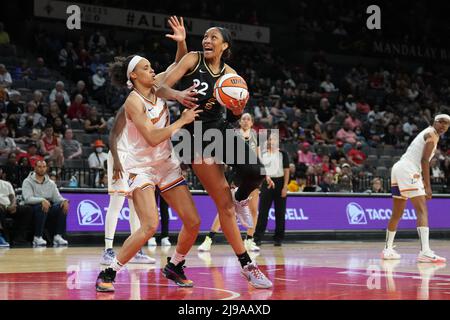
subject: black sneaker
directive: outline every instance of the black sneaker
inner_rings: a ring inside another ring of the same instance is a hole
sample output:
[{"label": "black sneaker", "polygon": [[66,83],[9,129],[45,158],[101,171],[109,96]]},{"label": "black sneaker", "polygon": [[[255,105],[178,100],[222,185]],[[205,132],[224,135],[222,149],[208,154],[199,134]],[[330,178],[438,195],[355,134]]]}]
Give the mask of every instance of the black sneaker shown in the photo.
[{"label": "black sneaker", "polygon": [[97,279],[96,284],[96,291],[101,292],[114,292],[114,288],[113,283],[115,282],[116,272],[112,268],[108,268],[102,271],[101,271]]},{"label": "black sneaker", "polygon": [[274,246],[279,247],[283,246],[282,245],[282,241],[280,240],[275,240],[274,242]]},{"label": "black sneaker", "polygon": [[176,266],[172,263],[170,262],[171,258],[169,256],[167,259],[167,264],[162,271],[162,272],[166,278],[175,282],[178,286],[183,287],[193,287],[193,281],[187,279],[184,272],[185,265],[184,267],[185,259]]}]

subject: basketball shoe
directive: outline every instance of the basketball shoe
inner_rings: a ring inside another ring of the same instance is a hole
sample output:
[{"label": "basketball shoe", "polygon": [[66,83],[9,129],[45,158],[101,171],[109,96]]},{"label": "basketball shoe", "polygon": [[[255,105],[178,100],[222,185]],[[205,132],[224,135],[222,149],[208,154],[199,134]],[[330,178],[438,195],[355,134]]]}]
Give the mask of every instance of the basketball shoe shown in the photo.
[{"label": "basketball shoe", "polygon": [[446,258],[436,255],[432,250],[429,250],[424,252],[422,251],[421,250],[417,258],[417,261],[421,263],[444,263],[446,262]]},{"label": "basketball shoe", "polygon": [[185,260],[184,260],[177,265],[175,266],[174,264],[170,262],[171,258],[169,256],[167,259],[167,264],[162,271],[162,272],[166,278],[175,282],[178,286],[183,287],[193,287],[193,281],[187,279],[187,278],[184,272],[185,265]]},{"label": "basketball shoe", "polygon": [[96,291],[101,292],[114,292],[114,288],[113,283],[115,282],[116,272],[112,268],[108,268],[102,271],[101,271],[97,279],[96,284]]},{"label": "basketball shoe", "polygon": [[401,259],[401,255],[396,252],[393,248],[385,248],[382,252],[381,256],[383,260],[397,260]]},{"label": "basketball shoe", "polygon": [[100,263],[102,265],[109,265],[113,262],[115,255],[115,253],[112,248],[107,248],[109,249],[104,250]]},{"label": "basketball shoe", "polygon": [[203,252],[209,252],[211,250],[212,240],[209,236],[206,236],[206,237],[203,243],[198,247],[198,251]]},{"label": "basketball shoe", "polygon": [[241,273],[249,282],[252,286],[258,289],[264,289],[271,288],[273,285],[271,281],[262,273],[254,261],[253,263],[248,263],[241,271]]},{"label": "basketball shoe", "polygon": [[142,249],[128,262],[131,264],[155,264],[156,262],[157,261],[153,258],[143,253]]}]

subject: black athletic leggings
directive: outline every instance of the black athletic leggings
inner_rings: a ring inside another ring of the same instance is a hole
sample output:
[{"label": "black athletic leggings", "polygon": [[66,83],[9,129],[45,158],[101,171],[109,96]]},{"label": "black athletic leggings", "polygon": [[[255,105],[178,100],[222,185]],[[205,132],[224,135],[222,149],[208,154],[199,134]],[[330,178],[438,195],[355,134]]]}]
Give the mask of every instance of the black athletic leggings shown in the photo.
[{"label": "black athletic leggings", "polygon": [[169,220],[168,205],[167,203],[161,195],[160,192],[156,192],[156,197],[159,198],[159,205],[161,221],[161,238],[164,238],[169,236]]},{"label": "black athletic leggings", "polygon": [[[234,182],[239,188],[236,194],[236,199],[239,201],[247,199],[252,191],[260,186],[265,177],[264,167],[255,153],[250,147],[248,143],[237,133],[234,130],[232,135],[226,133],[226,129],[234,129],[226,120],[224,120],[207,123],[202,123],[203,134],[207,129],[218,129],[222,135],[224,143],[223,142],[222,156],[213,152],[212,155],[216,157],[218,163],[222,162],[232,167],[234,174]],[[194,141],[193,137],[194,129],[194,124],[184,127],[189,130],[191,134],[191,154],[190,158],[191,164],[197,158],[203,155],[205,150],[212,141],[205,141],[201,150],[202,154],[196,154],[194,148]],[[233,156],[230,155],[231,149],[233,152]],[[179,145],[176,141],[173,145]]]}]

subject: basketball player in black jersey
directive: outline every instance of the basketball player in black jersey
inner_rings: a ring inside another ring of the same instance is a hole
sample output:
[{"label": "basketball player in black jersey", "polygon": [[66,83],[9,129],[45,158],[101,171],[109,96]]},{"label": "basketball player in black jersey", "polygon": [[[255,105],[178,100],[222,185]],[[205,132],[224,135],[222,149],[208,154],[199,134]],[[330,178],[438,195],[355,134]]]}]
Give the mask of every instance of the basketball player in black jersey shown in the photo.
[{"label": "basketball player in black jersey", "polygon": [[[198,104],[203,111],[198,119],[201,123],[203,132],[212,128],[221,130],[223,135],[224,145],[227,146],[225,130],[233,128],[232,123],[239,119],[247,101],[241,101],[232,111],[221,106],[213,95],[214,83],[223,75],[229,73],[236,74],[236,71],[223,62],[223,58],[229,56],[232,44],[231,33],[226,29],[218,27],[212,27],[206,31],[202,43],[204,52],[191,52],[184,56],[180,62],[170,71],[166,75],[157,92],[159,96],[163,97],[174,94],[171,89],[176,83],[185,88],[189,87],[194,83],[197,92]],[[250,193],[258,187],[264,179],[263,166],[247,143],[243,142],[237,143],[236,139],[243,139],[237,135],[233,135],[233,145],[245,145],[246,160],[250,159],[256,159],[256,164],[251,164],[249,160],[242,164],[238,164],[236,160],[231,164],[242,182],[237,190],[232,191],[224,176],[222,164],[202,159],[201,163],[191,160],[193,170],[210,196],[215,202],[219,215],[220,223],[224,234],[237,256],[242,266],[242,273],[255,288],[267,288],[272,287],[272,283],[259,269],[256,263],[252,261],[246,250],[235,218],[236,214],[249,217],[248,227],[252,227],[252,221],[248,205]],[[184,126],[193,136],[194,124]],[[234,158],[238,155],[234,151]],[[226,117],[223,116],[226,110]]]}]

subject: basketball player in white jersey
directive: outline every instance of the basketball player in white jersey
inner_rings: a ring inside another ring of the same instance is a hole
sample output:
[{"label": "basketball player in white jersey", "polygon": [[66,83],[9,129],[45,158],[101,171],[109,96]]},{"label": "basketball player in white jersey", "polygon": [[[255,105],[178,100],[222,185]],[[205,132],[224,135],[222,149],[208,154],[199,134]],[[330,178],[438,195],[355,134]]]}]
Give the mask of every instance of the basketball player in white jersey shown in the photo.
[{"label": "basketball player in white jersey", "polygon": [[123,170],[128,173],[128,187],[127,196],[132,198],[140,223],[140,228],[127,239],[118,254],[108,268],[100,272],[96,284],[96,290],[102,292],[109,292],[114,291],[113,283],[117,272],[134,257],[144,244],[155,234],[159,222],[158,211],[155,198],[155,188],[158,187],[165,200],[178,214],[183,222],[175,252],[163,270],[163,274],[178,285],[184,287],[193,287],[192,281],[187,279],[184,273],[185,256],[194,244],[199,231],[200,219],[194,204],[192,196],[182,175],[179,162],[172,154],[171,136],[185,125],[193,122],[200,112],[194,102],[194,86],[182,92],[177,91],[173,98],[190,107],[182,113],[180,119],[170,125],[170,116],[166,102],[155,95],[156,88],[164,73],[156,76],[149,61],[142,57],[135,55],[124,60],[116,59],[116,63],[111,66],[111,73],[113,82],[120,85],[126,84],[133,89],[124,104],[126,123],[126,136],[127,153],[123,163]]},{"label": "basketball player in white jersey", "polygon": [[417,260],[419,262],[444,263],[447,259],[437,255],[430,249],[429,240],[428,214],[426,201],[431,199],[432,193],[430,179],[430,169],[429,164],[435,153],[440,136],[446,133],[450,124],[450,116],[446,114],[440,114],[435,117],[433,125],[420,132],[410,145],[406,152],[397,163],[395,163],[392,169],[391,178],[393,201],[393,213],[388,224],[385,247],[382,253],[382,258],[386,260],[397,260],[402,257],[395,251],[393,244],[398,224],[402,217],[406,206],[407,200],[410,199],[415,209],[417,216],[417,229],[419,236],[421,247]]},{"label": "basketball player in white jersey", "polygon": [[[117,114],[112,128],[109,137],[110,152],[108,154],[107,165],[108,175],[108,192],[110,196],[110,201],[105,220],[105,248],[100,263],[104,265],[109,265],[113,260],[115,256],[113,249],[113,242],[117,224],[119,213],[123,206],[125,199],[125,194],[128,190],[128,173],[123,171],[121,164],[124,160],[127,153],[126,136],[126,130],[123,130],[126,125],[123,108],[120,108]],[[187,52],[186,37],[186,32],[184,26],[183,18],[178,19],[174,16],[167,20],[173,31],[173,35],[169,34],[166,36],[177,42],[177,51],[175,61],[167,70],[169,70],[175,66]],[[140,227],[138,219],[131,199],[128,199],[130,212],[129,214],[130,230],[132,234]],[[141,249],[134,258],[128,263],[136,263],[151,264],[156,262],[155,259],[145,255]],[[118,172],[124,173],[118,177]],[[113,180],[113,175],[117,176]]]}]

